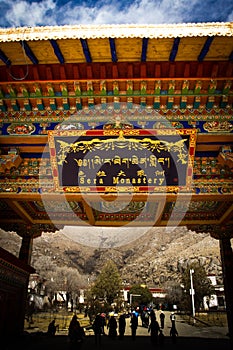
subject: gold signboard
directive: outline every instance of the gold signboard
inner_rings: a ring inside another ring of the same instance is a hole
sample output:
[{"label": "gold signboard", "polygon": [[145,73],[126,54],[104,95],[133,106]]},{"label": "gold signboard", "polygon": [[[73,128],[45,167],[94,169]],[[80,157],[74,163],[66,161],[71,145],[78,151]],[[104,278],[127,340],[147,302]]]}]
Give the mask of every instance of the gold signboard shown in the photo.
[{"label": "gold signboard", "polygon": [[190,189],[192,181],[192,169],[195,151],[196,139],[196,129],[163,129],[159,130],[129,129],[115,129],[113,130],[72,130],[52,131],[48,134],[52,168],[56,191],[71,192],[99,192],[103,193],[120,192],[153,192],[164,191],[169,192],[181,189]]}]

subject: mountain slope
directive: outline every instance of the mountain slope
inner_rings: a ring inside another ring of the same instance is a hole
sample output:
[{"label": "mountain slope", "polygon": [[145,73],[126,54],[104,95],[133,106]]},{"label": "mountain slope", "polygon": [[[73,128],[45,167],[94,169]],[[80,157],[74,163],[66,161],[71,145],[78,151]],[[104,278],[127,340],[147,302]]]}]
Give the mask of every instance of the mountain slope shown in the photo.
[{"label": "mountain slope", "polygon": [[[189,231],[184,227],[178,227],[169,233],[163,228],[152,228],[145,234],[130,243],[114,248],[102,248],[92,247],[78,243],[66,237],[62,232],[50,233],[43,233],[41,237],[34,239],[31,265],[33,266],[36,260],[43,256],[47,256],[51,258],[55,261],[57,266],[66,266],[76,268],[83,274],[91,274],[94,276],[99,273],[107,260],[112,259],[117,265],[124,280],[131,284],[144,281],[148,285],[163,286],[165,282],[176,280],[181,276],[182,272],[191,261],[197,261],[205,267],[207,273],[221,277],[222,270],[221,266],[220,253],[218,241],[210,237],[209,234],[199,234]],[[21,243],[21,238],[14,233],[5,232],[0,230],[0,246],[18,256]]]}]

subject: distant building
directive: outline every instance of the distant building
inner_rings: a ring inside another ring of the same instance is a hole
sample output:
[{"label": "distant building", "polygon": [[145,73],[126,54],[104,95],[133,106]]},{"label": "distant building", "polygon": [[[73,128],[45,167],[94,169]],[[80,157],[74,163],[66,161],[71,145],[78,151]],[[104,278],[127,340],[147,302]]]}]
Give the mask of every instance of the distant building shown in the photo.
[{"label": "distant building", "polygon": [[203,305],[205,310],[225,310],[225,299],[224,288],[222,284],[219,284],[218,285],[216,276],[212,275],[208,275],[210,276],[207,276],[210,280],[213,286],[214,286],[215,292],[211,297],[207,297],[207,296],[203,298]]},{"label": "distant building", "polygon": [[[152,287],[148,287],[149,291],[152,293],[153,300],[154,299],[160,303],[160,302],[163,303],[165,299],[166,295],[167,294],[165,289]],[[123,293],[124,301],[128,301],[129,299],[129,293],[131,286],[125,286],[123,290]]]}]

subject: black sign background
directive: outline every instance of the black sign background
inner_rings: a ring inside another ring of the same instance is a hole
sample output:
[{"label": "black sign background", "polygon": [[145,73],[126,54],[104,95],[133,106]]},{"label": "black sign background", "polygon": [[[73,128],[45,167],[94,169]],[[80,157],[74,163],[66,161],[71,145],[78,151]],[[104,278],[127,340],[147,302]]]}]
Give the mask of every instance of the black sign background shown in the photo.
[{"label": "black sign background", "polygon": [[[151,135],[147,136],[143,135],[137,136],[124,136],[124,140],[127,140],[126,144],[136,140],[135,145],[141,144],[145,137],[153,141],[159,140],[161,148],[152,149],[142,148],[138,150],[130,147],[121,148],[114,146],[112,147],[104,146],[104,142],[115,140],[118,145],[118,136],[111,137],[102,135],[95,136],[63,136],[59,135],[54,137],[55,150],[58,157],[61,145],[61,141],[71,146],[62,165],[59,161],[57,167],[58,172],[59,186],[64,187],[96,187],[105,189],[106,186],[116,186],[116,183],[121,186],[127,186],[129,183],[134,186],[148,187],[153,186],[185,186],[187,175],[190,136],[189,134],[181,135]],[[91,145],[89,151],[74,150],[72,146],[76,143],[83,143],[84,145],[92,142],[93,138],[100,141]],[[166,143],[173,143],[174,144],[182,140],[183,147],[178,151],[171,148],[170,152],[164,147]],[[133,164],[131,156],[138,157],[139,163],[144,159],[148,161],[143,164]],[[149,160],[151,156],[155,156],[157,165],[156,167],[149,165]],[[102,160],[101,164],[95,164],[94,167],[90,165],[97,158]],[[90,166],[79,166],[80,161],[85,160]],[[183,164],[179,157],[181,150],[183,154],[183,158],[186,162]],[[113,164],[117,156],[121,164]],[[104,147],[100,147],[95,148],[95,144],[99,146],[102,142]],[[105,160],[110,158],[111,162],[105,162]],[[122,161],[128,159],[127,163]],[[164,181],[160,180],[164,177]],[[164,175],[161,174],[164,170]]]}]

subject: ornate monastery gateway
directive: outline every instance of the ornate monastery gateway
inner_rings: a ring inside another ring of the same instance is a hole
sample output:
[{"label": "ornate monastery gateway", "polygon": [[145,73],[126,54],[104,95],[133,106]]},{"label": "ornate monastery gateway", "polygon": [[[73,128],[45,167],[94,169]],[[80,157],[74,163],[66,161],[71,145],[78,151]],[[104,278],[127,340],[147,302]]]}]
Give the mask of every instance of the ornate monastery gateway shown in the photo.
[{"label": "ornate monastery gateway", "polygon": [[[232,116],[233,112],[232,103],[232,23],[143,26],[80,26],[19,28],[0,30],[0,74],[1,162],[0,167],[1,227],[24,236],[26,230],[31,237],[39,236],[42,231],[54,231],[66,225],[89,223],[93,226],[118,225],[120,214],[122,224],[135,220],[131,208],[141,208],[133,203],[143,202],[147,210],[140,224],[162,226],[173,225],[172,213],[175,205],[181,224],[197,231],[209,232],[216,236],[221,232],[231,236],[233,202],[232,185]],[[124,202],[124,193],[133,192],[132,200],[119,212],[112,213],[111,217],[102,209],[121,194]],[[172,133],[178,136],[179,151],[174,152],[170,146],[174,139],[167,135]],[[83,194],[91,196],[91,201],[85,201]],[[128,145],[123,149],[123,137]],[[79,219],[75,224],[73,213]],[[187,209],[187,196],[191,198]]]},{"label": "ornate monastery gateway", "polygon": [[[30,243],[44,231],[53,232],[67,225],[118,226],[129,224],[137,226],[167,226],[184,225],[197,232],[208,232],[215,238],[219,239],[228,283],[226,299],[233,316],[233,304],[231,298],[233,290],[229,267],[233,266],[231,245],[233,217],[233,183],[232,178],[233,156],[233,23],[193,23],[187,24],[148,26],[74,26],[0,29],[0,209],[0,227],[5,230],[17,232],[23,239],[20,258],[30,262]],[[231,316],[229,322],[231,335],[233,322]]]}]

